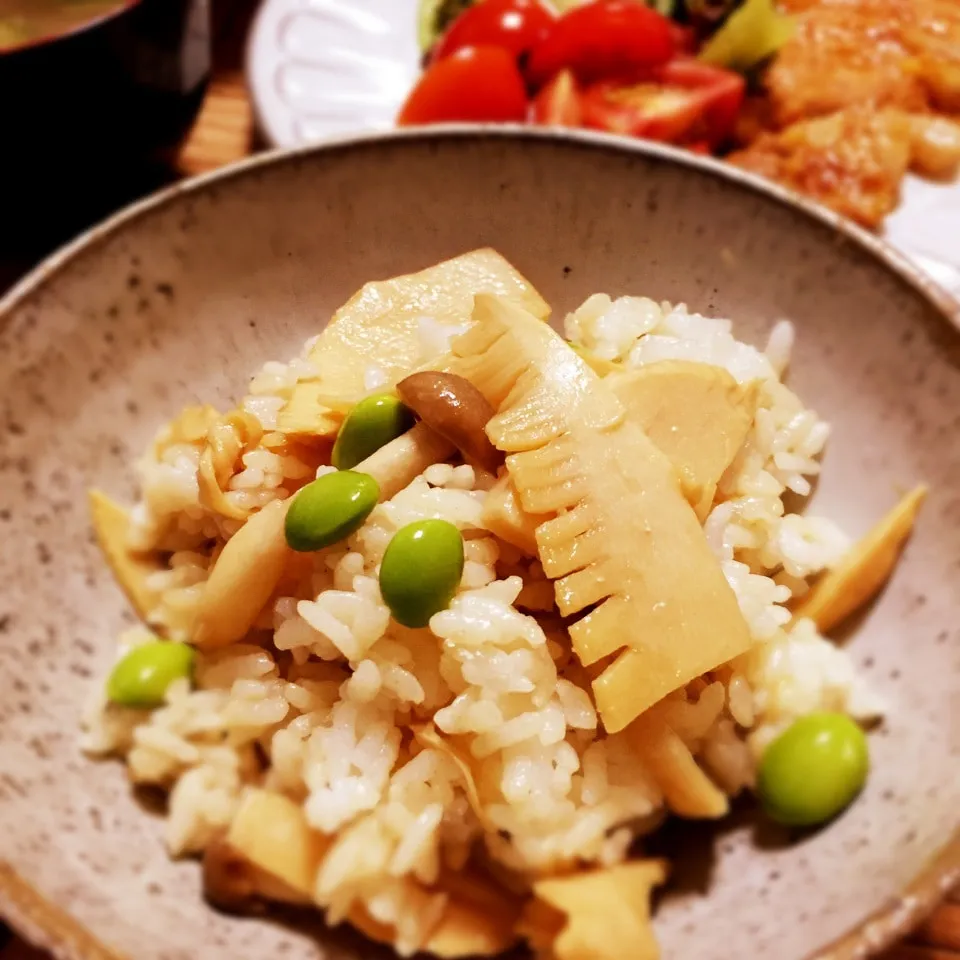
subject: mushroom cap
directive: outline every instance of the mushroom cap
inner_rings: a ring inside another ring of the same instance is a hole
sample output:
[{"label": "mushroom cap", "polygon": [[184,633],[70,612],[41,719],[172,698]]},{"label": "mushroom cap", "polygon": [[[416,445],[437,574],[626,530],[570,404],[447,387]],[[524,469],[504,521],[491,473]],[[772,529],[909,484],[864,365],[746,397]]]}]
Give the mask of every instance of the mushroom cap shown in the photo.
[{"label": "mushroom cap", "polygon": [[484,429],[495,412],[485,397],[468,379],[452,373],[436,371],[422,371],[409,376],[397,384],[397,391],[402,401],[429,427],[455,445],[469,461],[493,474],[502,463],[505,456],[493,446]]}]

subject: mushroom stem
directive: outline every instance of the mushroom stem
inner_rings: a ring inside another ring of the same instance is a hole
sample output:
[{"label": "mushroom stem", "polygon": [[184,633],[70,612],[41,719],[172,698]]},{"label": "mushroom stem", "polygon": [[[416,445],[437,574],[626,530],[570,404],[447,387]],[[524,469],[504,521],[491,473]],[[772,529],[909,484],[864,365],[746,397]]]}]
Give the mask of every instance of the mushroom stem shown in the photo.
[{"label": "mushroom stem", "polygon": [[380,501],[388,500],[410,483],[429,466],[447,460],[456,451],[454,444],[445,439],[421,421],[402,435],[396,438],[353,467],[354,471],[368,474],[376,480],[380,490]]},{"label": "mushroom stem", "polygon": [[215,648],[228,645],[242,638],[252,627],[278,584],[291,553],[285,538],[284,527],[289,501],[275,500],[251,517],[227,543],[214,565],[204,589],[198,610],[193,643],[200,648]]}]

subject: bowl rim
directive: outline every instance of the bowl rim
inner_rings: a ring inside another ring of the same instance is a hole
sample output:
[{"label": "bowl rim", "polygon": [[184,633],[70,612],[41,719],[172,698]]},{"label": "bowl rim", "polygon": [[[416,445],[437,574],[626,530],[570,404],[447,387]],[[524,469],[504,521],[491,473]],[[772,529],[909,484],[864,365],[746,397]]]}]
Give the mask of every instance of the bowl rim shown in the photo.
[{"label": "bowl rim", "polygon": [[488,140],[571,143],[582,148],[650,157],[715,177],[767,197],[829,227],[856,246],[865,249],[929,303],[946,321],[960,331],[960,302],[887,241],[828,208],[759,175],[709,157],[664,144],[623,136],[565,128],[533,127],[521,124],[441,124],[430,126],[346,134],[295,148],[274,148],[168,186],[126,206],[52,252],[0,297],[0,321],[63,265],[121,228],[182,197],[201,193],[209,187],[253,175],[265,169],[298,163],[314,154],[331,154],[373,148],[378,144],[427,141],[446,142]]},{"label": "bowl rim", "polygon": [[[661,144],[600,133],[509,125],[474,125],[454,124],[347,135],[293,149],[275,149],[170,186],[134,203],[87,230],[42,261],[0,298],[0,329],[6,326],[15,310],[67,265],[127,226],[182,198],[276,167],[298,163],[314,154],[333,154],[375,148],[378,143],[433,142],[440,144],[486,140],[572,144],[578,148],[649,157],[712,176],[766,197],[828,227],[875,258],[931,306],[950,325],[960,332],[960,303],[891,245],[836,213],[759,176],[709,158]],[[876,955],[927,917],[960,878],[960,833],[958,829],[903,891],[835,941],[813,953],[807,960],[858,960]],[[98,939],[63,908],[51,902],[0,859],[0,915],[28,940],[55,953],[60,960],[128,960]]]}]

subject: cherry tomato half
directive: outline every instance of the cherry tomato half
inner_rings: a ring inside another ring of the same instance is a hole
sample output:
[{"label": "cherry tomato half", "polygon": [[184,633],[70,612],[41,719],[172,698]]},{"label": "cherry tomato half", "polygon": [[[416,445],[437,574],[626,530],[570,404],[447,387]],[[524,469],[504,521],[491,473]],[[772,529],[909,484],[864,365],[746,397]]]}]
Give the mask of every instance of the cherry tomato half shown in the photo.
[{"label": "cherry tomato half", "polygon": [[592,86],[585,91],[582,101],[583,119],[584,126],[626,136],[639,137],[669,143],[680,143],[697,122],[699,111],[695,97],[686,91],[666,88],[659,84],[648,82],[626,86],[612,81],[605,81]]},{"label": "cherry tomato half", "polygon": [[740,75],[691,60],[677,60],[650,71],[649,78],[640,84],[624,85],[609,81],[596,84],[585,91],[581,98],[584,125],[609,132],[678,144],[695,145],[699,151],[719,146],[730,136],[744,97],[744,80]]},{"label": "cherry tomato half", "polygon": [[400,112],[397,123],[402,126],[450,122],[522,122],[527,117],[528,101],[524,81],[512,53],[499,47],[463,47],[451,56],[431,64],[421,76]]},{"label": "cherry tomato half", "polygon": [[701,113],[701,138],[714,148],[730,137],[744,102],[746,87],[744,76],[733,71],[705,64],[693,59],[676,59],[664,65],[658,72],[658,78],[663,84],[687,90],[696,95]]},{"label": "cherry tomato half", "polygon": [[539,92],[533,103],[533,121],[542,125],[573,127],[581,126],[583,118],[582,114],[581,95],[575,78],[570,70],[562,71]]},{"label": "cherry tomato half", "polygon": [[696,54],[697,48],[697,38],[695,32],[691,27],[680,24],[674,21],[670,21],[670,27],[673,43],[675,56],[682,57],[692,57]]},{"label": "cherry tomato half", "polygon": [[536,0],[482,0],[461,13],[439,40],[432,54],[432,60],[442,59],[466,46],[496,46],[509,51],[518,58],[526,54],[544,39],[555,20],[555,16]]},{"label": "cherry tomato half", "polygon": [[595,0],[584,5],[575,7],[555,21],[544,40],[532,50],[527,68],[528,79],[536,87],[540,87],[563,69],[570,69],[582,83],[588,83],[605,79],[634,79],[646,69],[666,62],[674,55],[674,35],[670,21],[646,5],[635,0]]}]

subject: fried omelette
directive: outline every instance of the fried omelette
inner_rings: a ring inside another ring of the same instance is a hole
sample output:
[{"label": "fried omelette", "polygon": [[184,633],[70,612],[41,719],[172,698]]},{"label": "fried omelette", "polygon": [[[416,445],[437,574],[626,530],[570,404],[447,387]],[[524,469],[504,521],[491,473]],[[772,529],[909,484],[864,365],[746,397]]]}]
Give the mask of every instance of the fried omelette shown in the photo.
[{"label": "fried omelette", "polygon": [[751,105],[739,130],[745,146],[728,159],[790,187],[869,227],[877,227],[897,205],[902,178],[909,168],[928,176],[951,177],[960,165],[960,5],[960,0],[782,0],[781,6],[796,19],[795,33],[764,72],[762,97]]}]

